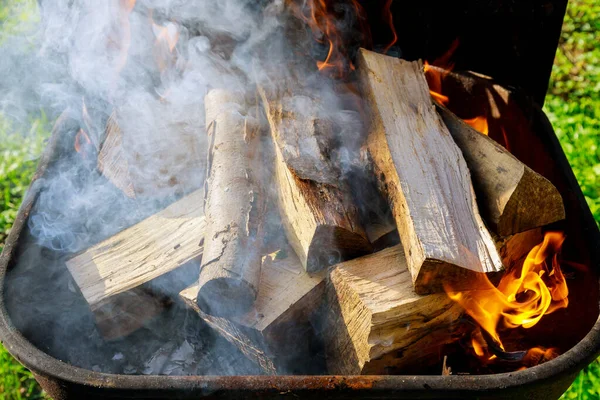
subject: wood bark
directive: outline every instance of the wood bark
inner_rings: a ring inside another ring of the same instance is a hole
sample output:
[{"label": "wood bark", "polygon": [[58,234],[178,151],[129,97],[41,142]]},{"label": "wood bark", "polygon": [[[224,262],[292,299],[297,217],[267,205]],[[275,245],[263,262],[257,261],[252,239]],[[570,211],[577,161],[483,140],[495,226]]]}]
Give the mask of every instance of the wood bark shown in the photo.
[{"label": "wood bark", "polygon": [[437,109],[453,138],[461,149],[471,173],[479,204],[487,224],[500,236],[505,236],[539,227],[564,219],[565,213],[562,197],[552,183],[522,163],[503,147],[487,136],[478,132],[444,107],[438,104]]},{"label": "wood bark", "polygon": [[468,168],[459,149],[438,115],[431,100],[421,63],[409,62],[360,49],[357,58],[359,79],[363,96],[369,107],[371,118],[367,145],[381,189],[390,202],[407,258],[408,267],[417,293],[424,294],[443,290],[444,284],[450,284],[457,290],[475,289],[476,275],[481,273],[494,274],[502,270],[502,264],[492,239],[479,214]]},{"label": "wood bark", "polygon": [[256,297],[260,278],[261,250],[265,197],[261,187],[260,127],[258,121],[248,114],[243,94],[216,89],[209,92],[205,97],[206,122],[209,140],[205,211],[206,223],[205,249],[199,279],[198,303],[203,312],[219,316],[241,315],[250,309]]},{"label": "wood bark", "polygon": [[457,321],[463,310],[444,294],[418,295],[414,292],[411,278],[401,244],[376,253],[339,264],[331,271],[326,287],[329,311],[326,322],[326,347],[328,372],[332,374],[347,375],[402,373],[415,366],[424,367],[443,360],[442,346],[457,340],[461,327]]},{"label": "wood bark", "polygon": [[201,256],[202,248],[200,241],[204,234],[205,222],[202,212],[203,192],[196,191],[146,219],[97,244],[68,260],[66,265],[95,316],[101,332],[110,338],[128,333],[163,309],[159,306],[165,301],[150,300],[151,296],[144,291],[139,291],[142,285]]},{"label": "wood bark", "polygon": [[329,265],[370,252],[371,246],[360,223],[358,211],[351,198],[350,191],[347,184],[329,161],[329,142],[333,135],[331,123],[319,117],[318,110],[318,100],[307,96],[290,97],[290,94],[268,94],[261,89],[261,94],[270,128],[274,150],[274,166],[275,182],[280,212],[287,238],[307,271],[312,272],[318,271]]},{"label": "wood bark", "polygon": [[[308,322],[309,315],[323,302],[325,285],[323,272],[309,277],[291,248],[283,252],[275,253],[264,257],[261,272],[260,284],[257,298],[252,309],[242,315],[226,318],[206,314],[198,307],[196,296],[199,289],[196,283],[179,294],[187,304],[199,313],[200,317],[205,321],[218,333],[237,347],[251,360],[261,367],[265,374],[292,373],[300,360],[304,363],[310,358],[309,349],[314,334]],[[307,373],[306,370],[296,370],[297,373]]]}]

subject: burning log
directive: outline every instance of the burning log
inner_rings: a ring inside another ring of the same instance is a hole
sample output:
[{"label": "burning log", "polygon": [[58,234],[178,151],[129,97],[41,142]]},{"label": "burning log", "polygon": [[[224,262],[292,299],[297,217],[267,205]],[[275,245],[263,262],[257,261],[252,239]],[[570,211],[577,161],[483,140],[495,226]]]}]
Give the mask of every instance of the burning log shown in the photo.
[{"label": "burning log", "polygon": [[290,373],[290,368],[294,368],[298,358],[306,360],[310,353],[308,348],[313,334],[308,322],[308,317],[312,311],[316,309],[322,300],[325,286],[323,274],[310,276],[305,272],[296,255],[290,250],[282,251],[264,257],[261,270],[260,284],[257,297],[253,308],[244,314],[228,319],[204,313],[197,304],[198,285],[194,285],[181,292],[180,296],[191,307],[217,332],[241,350],[247,357],[255,362],[266,374]]},{"label": "burning log", "polygon": [[502,270],[502,264],[492,239],[479,214],[468,169],[460,151],[435,110],[431,100],[421,64],[388,57],[361,49],[358,55],[358,73],[364,98],[370,104],[371,124],[367,144],[369,155],[372,159],[380,187],[390,202],[407,258],[408,267],[417,293],[424,294],[442,290],[443,285],[450,282],[461,290],[473,289],[474,277],[480,273],[494,274]]},{"label": "burning log", "polygon": [[516,267],[520,267],[532,248],[533,248],[543,241],[544,235],[541,228],[538,228],[527,231],[518,233],[501,239],[497,239],[496,245],[505,267],[509,271]]},{"label": "burning log", "polygon": [[328,372],[332,374],[348,375],[397,373],[414,366],[425,366],[442,359],[440,352],[442,345],[456,341],[460,326],[457,321],[462,312],[461,308],[444,294],[417,295],[414,291],[402,245],[398,245],[376,253],[339,264],[331,271],[326,290],[330,309],[326,324],[326,345]]},{"label": "burning log", "polygon": [[265,198],[260,185],[260,130],[258,121],[246,113],[243,94],[214,89],[205,96],[206,123],[210,143],[206,185],[207,189],[205,206],[206,224],[205,248],[199,280],[198,304],[204,312],[217,316],[240,315],[249,310],[256,297],[260,280],[261,250]]},{"label": "burning log", "polygon": [[564,219],[565,212],[561,195],[552,183],[523,164],[503,147],[487,136],[478,132],[443,106],[438,105],[437,109],[452,136],[460,148],[471,172],[479,203],[487,222],[498,235],[505,236],[542,226]]},{"label": "burning log", "polygon": [[[296,252],[302,264],[308,272],[314,272],[343,260],[370,253],[371,246],[359,221],[359,214],[351,198],[348,186],[341,178],[339,173],[331,164],[329,157],[333,127],[331,123],[318,117],[318,100],[307,96],[295,96],[287,95],[269,96],[261,88],[261,93],[274,144],[275,173],[279,209],[288,240]],[[293,101],[301,101],[303,112],[299,111]]]},{"label": "burning log", "polygon": [[[147,301],[150,296],[146,292],[132,291],[144,284],[201,256],[203,248],[199,243],[205,232],[205,222],[202,212],[202,191],[196,191],[137,224],[97,244],[67,261],[66,265],[95,316],[101,331],[108,337],[114,337],[134,330],[162,309],[155,300]],[[118,334],[114,333],[114,328],[107,326],[109,320],[120,326],[117,330]]]}]

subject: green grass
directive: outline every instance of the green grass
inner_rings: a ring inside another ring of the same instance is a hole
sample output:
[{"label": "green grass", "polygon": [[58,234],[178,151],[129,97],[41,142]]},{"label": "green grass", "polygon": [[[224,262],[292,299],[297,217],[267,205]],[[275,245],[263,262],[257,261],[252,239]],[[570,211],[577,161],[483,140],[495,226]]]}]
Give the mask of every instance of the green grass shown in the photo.
[{"label": "green grass", "polygon": [[[571,0],[564,23],[561,41],[556,57],[550,88],[546,100],[545,110],[553,125],[580,184],[596,220],[600,221],[600,48],[600,2],[596,0]],[[41,114],[31,121],[31,128],[26,132],[18,131],[0,116],[0,248],[14,220],[18,206],[35,169],[36,159],[40,155],[48,130],[48,120]],[[29,372],[19,364],[0,345],[0,399],[37,399],[46,397]],[[31,10],[35,5],[35,0],[8,1],[0,0],[0,43],[5,38],[6,32],[18,32],[23,24],[36,19]],[[600,399],[600,362],[596,361],[581,372],[574,383],[562,398],[567,399]]]},{"label": "green grass", "polygon": [[[546,100],[545,109],[555,129],[596,221],[600,223],[600,46],[600,3],[596,0],[570,0],[552,73],[552,80]],[[600,399],[600,361],[596,360],[579,374],[576,380],[562,398],[583,400]]]},{"label": "green grass", "polygon": [[[37,165],[37,160],[41,153],[49,131],[48,122],[43,113],[37,118],[33,119],[30,123],[31,128],[26,133],[15,130],[0,114],[0,249],[14,221],[19,206]],[[28,370],[15,361],[4,348],[0,345],[0,399],[36,399],[45,398],[42,391]]]}]

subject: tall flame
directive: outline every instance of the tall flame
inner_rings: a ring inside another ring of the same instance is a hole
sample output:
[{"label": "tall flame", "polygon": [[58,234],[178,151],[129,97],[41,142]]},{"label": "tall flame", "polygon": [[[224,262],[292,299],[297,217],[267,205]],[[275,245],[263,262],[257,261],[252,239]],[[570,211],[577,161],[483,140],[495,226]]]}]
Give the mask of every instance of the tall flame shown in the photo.
[{"label": "tall flame", "polygon": [[[497,288],[485,277],[481,278],[487,289],[464,292],[458,292],[449,287],[445,288],[450,298],[460,304],[466,311],[492,338],[504,351],[504,347],[498,331],[501,328],[514,328],[518,327],[529,328],[537,324],[543,316],[568,306],[568,288],[559,263],[558,258],[565,236],[560,232],[547,232],[542,243],[534,247],[529,253],[522,266],[506,273],[500,282]],[[475,337],[474,348],[476,354],[481,356],[484,352],[485,343]]]}]

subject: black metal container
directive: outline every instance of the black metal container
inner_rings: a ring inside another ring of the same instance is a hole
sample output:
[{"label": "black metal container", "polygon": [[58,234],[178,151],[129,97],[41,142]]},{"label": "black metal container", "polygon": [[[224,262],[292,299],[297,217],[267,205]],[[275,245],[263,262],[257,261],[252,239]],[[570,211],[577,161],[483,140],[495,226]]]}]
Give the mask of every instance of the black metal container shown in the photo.
[{"label": "black metal container", "polygon": [[[527,96],[516,96],[514,101],[525,117],[521,122],[536,136],[515,151],[527,159],[527,146],[536,146],[539,157],[535,154],[524,162],[553,182],[562,194],[567,211],[568,226],[564,228],[574,234],[578,244],[570,251],[577,252],[582,248],[590,267],[582,284],[571,291],[577,299],[570,318],[578,320],[578,329],[585,329],[587,334],[571,335],[564,345],[566,352],[551,361],[518,372],[467,376],[463,375],[439,376],[421,375],[399,376],[192,376],[184,377],[105,374],[72,366],[45,353],[15,327],[7,306],[6,274],[15,266],[27,232],[27,221],[41,189],[40,180],[55,160],[62,155],[65,145],[61,135],[64,127],[55,131],[41,160],[33,181],[0,257],[0,336],[2,343],[16,359],[32,371],[40,384],[54,399],[155,398],[195,398],[203,396],[233,398],[270,398],[274,397],[343,398],[506,399],[556,399],[564,392],[583,368],[600,354],[600,323],[597,319],[600,264],[600,233],[553,130],[544,113],[529,98],[542,103],[567,1],[534,2],[468,1],[461,7],[435,1],[427,6],[412,3],[403,10],[394,10],[395,15],[405,15],[403,22],[411,21],[398,29],[401,39],[403,31],[415,31],[414,25],[435,32],[401,44],[407,58],[433,58],[432,54],[441,54],[454,37],[460,36],[465,46],[459,55],[458,68],[475,70],[490,74],[506,84],[522,87]],[[467,28],[460,24],[453,27],[434,23],[449,13],[462,22],[479,15],[476,23]],[[495,27],[510,26],[511,32],[521,32],[517,36],[495,30],[485,38],[477,35],[478,29],[491,23]],[[542,329],[564,328],[565,320],[559,315]],[[495,43],[483,55],[475,51],[486,40]],[[437,12],[427,11],[432,6],[438,7]],[[439,32],[449,29],[453,32],[443,35]],[[525,68],[515,68],[516,63],[524,64]]]}]

